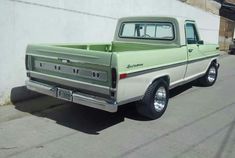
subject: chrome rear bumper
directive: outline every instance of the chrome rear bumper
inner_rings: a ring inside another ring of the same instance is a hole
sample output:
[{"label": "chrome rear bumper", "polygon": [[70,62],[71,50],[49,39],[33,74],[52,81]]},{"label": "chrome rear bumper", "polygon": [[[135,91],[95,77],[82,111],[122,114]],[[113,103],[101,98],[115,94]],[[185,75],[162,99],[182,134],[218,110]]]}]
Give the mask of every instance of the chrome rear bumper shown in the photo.
[{"label": "chrome rear bumper", "polygon": [[[72,94],[72,98],[71,102],[77,103],[83,105],[99,109],[110,112],[116,112],[117,110],[117,104],[114,100],[110,100],[103,98],[86,94],[78,92],[73,92]],[[43,83],[30,80],[29,79],[26,83],[27,88],[31,90],[54,97],[58,98],[57,93],[57,89],[61,87],[55,87],[51,85],[45,84]]]}]

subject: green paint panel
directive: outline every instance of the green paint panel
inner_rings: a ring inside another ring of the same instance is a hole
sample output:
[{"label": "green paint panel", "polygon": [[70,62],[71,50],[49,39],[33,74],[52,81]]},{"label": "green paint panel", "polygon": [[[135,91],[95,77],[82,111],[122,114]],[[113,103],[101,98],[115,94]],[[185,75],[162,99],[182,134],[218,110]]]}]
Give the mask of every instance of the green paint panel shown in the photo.
[{"label": "green paint panel", "polygon": [[[88,50],[77,48],[73,48],[76,46],[66,47],[64,45],[60,46],[50,45],[29,45],[27,49],[27,54],[30,55],[31,61],[31,70],[34,71],[57,76],[71,79],[84,82],[101,85],[104,86],[110,86],[111,84],[111,80],[110,82],[111,77],[110,60],[111,62],[112,53],[97,51]],[[90,69],[90,70],[106,72],[107,74],[108,80],[106,81],[101,81],[93,79],[86,78],[79,76],[66,74],[57,72],[37,69],[33,66],[35,62],[36,61],[43,61],[58,64],[77,67],[82,68]],[[63,64],[62,60],[68,60],[71,62],[64,63]],[[100,49],[101,49],[101,47],[96,45],[95,48]]]},{"label": "green paint panel", "polygon": [[114,54],[118,57],[116,59],[119,74],[120,73],[131,73],[148,69],[155,68],[172,64],[174,64],[187,61],[187,49],[184,45],[184,47],[176,48],[162,49],[139,51],[131,51]]},{"label": "green paint panel", "polygon": [[188,49],[192,49],[192,52],[189,52],[188,55],[188,60],[190,61],[202,58],[213,55],[219,55],[219,51],[215,48],[217,48],[220,46],[213,44],[205,44],[201,45],[195,44],[188,44]]}]

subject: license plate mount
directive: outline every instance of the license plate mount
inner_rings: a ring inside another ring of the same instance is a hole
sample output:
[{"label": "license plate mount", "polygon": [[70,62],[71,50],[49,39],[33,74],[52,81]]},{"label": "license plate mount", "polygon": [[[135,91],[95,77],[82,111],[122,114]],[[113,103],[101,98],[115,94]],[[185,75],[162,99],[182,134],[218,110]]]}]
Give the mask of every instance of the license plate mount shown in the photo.
[{"label": "license plate mount", "polygon": [[73,99],[72,95],[72,91],[70,90],[65,89],[61,88],[58,88],[57,91],[57,97],[64,100],[68,101],[72,101],[72,97]]}]

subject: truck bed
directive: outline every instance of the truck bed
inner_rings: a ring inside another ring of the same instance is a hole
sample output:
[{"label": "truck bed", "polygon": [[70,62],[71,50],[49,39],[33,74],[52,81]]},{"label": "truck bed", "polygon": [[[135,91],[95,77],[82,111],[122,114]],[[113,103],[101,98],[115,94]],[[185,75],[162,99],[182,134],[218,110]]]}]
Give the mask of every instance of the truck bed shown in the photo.
[{"label": "truck bed", "polygon": [[141,43],[132,43],[124,42],[126,43],[120,42],[113,42],[110,44],[93,44],[75,45],[62,45],[64,44],[58,45],[54,45],[52,46],[60,47],[76,49],[89,50],[93,51],[108,52],[116,52],[133,51],[149,50],[160,49],[166,49],[177,47],[178,45],[171,44],[173,45],[167,44],[153,44],[145,43],[147,44]]},{"label": "truck bed", "polygon": [[[117,68],[117,65],[111,65],[111,63],[116,63],[113,58],[113,53],[126,52],[133,53],[139,52],[141,57],[144,51],[150,50],[154,50],[154,52],[160,49],[167,49],[177,47],[176,45],[151,44],[137,43],[131,43],[113,42],[110,44],[82,44],[78,45],[70,44],[58,44],[60,45],[52,44],[47,44],[29,45],[27,49],[26,58],[26,66],[30,76],[33,80],[51,84],[57,86],[57,85],[68,87],[73,87],[79,89],[81,91],[86,90],[95,92],[99,91],[99,93],[105,94],[107,97],[109,94],[109,89],[111,86],[111,70],[113,67]],[[127,64],[128,62],[122,64]],[[93,88],[96,86],[98,88]],[[124,68],[125,66],[121,66]]]}]

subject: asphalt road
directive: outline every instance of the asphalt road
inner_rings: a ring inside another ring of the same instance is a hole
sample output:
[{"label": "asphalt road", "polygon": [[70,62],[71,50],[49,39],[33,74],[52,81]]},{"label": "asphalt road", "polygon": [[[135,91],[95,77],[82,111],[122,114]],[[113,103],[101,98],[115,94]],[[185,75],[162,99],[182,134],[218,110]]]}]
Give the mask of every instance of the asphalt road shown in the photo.
[{"label": "asphalt road", "polygon": [[220,59],[221,66],[219,72],[219,77],[216,83],[213,87],[199,87],[192,83],[170,90],[171,97],[168,108],[163,116],[159,119],[151,121],[139,116],[135,111],[134,105],[130,104],[121,108],[118,113],[112,114],[74,104],[64,102],[48,97],[41,97],[25,102],[0,107],[0,158],[12,157],[23,158],[78,158],[83,157],[96,158],[100,157],[105,158],[115,157],[164,158],[222,158],[235,158],[235,56],[230,56],[222,56]]}]

